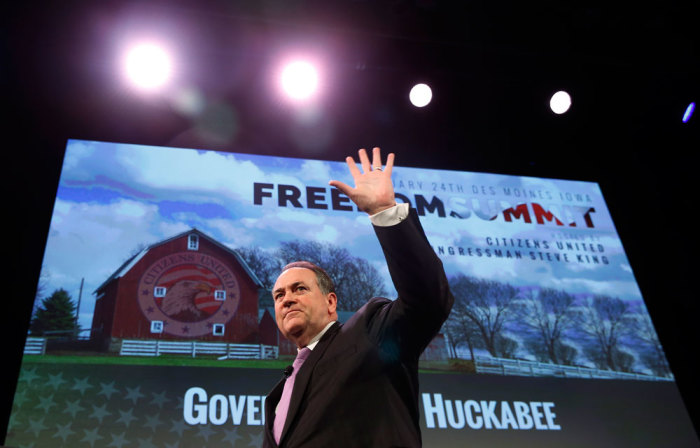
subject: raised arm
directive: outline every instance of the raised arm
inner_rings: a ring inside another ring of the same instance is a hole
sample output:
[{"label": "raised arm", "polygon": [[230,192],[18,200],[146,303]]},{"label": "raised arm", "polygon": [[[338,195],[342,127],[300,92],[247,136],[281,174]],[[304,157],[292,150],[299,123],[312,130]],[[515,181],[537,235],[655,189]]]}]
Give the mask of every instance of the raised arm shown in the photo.
[{"label": "raised arm", "polygon": [[[374,319],[371,334],[377,337],[383,347],[400,347],[400,352],[416,360],[424,348],[439,330],[449,313],[454,300],[449,287],[442,264],[427,239],[414,209],[406,219],[395,225],[374,227],[384,254],[394,286],[398,293],[398,299],[392,303],[374,302],[383,306],[378,318]],[[361,171],[351,156],[345,159],[355,183],[355,189],[339,181],[328,182],[344,193],[362,210],[371,215],[396,205],[391,177],[394,155],[388,154],[386,168],[382,169],[380,148],[374,148],[372,164],[363,148],[359,152]]]},{"label": "raised arm", "polygon": [[353,157],[347,156],[346,162],[355,184],[354,188],[340,181],[332,180],[328,184],[337,188],[346,195],[357,205],[359,209],[371,215],[375,214],[396,205],[391,175],[394,161],[394,154],[390,153],[387,157],[386,164],[382,169],[381,152],[379,147],[373,147],[372,162],[371,164],[367,152],[364,148],[358,151],[360,164],[362,169],[358,168]]}]

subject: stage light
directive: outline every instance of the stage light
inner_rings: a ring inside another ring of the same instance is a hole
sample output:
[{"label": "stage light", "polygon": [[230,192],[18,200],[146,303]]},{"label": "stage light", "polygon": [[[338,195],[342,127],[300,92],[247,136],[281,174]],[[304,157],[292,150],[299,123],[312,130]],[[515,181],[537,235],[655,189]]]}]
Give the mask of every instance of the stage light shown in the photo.
[{"label": "stage light", "polygon": [[552,111],[556,114],[562,114],[568,111],[571,105],[571,97],[567,92],[563,91],[558,91],[551,97],[550,102],[550,107]]},{"label": "stage light", "polygon": [[423,107],[429,104],[432,98],[432,90],[428,85],[421,83],[414,85],[409,94],[409,98],[412,104],[416,107]]},{"label": "stage light", "polygon": [[686,109],[684,114],[682,120],[683,123],[687,123],[690,119],[691,118],[695,108],[695,103],[691,102]]},{"label": "stage light", "polygon": [[135,46],[128,50],[124,59],[124,67],[127,78],[137,87],[144,90],[154,90],[164,86],[170,79],[172,72],[172,62],[170,57],[166,51],[160,46],[152,43],[144,43]]},{"label": "stage light", "polygon": [[318,91],[319,78],[317,69],[311,63],[304,61],[295,61],[286,65],[281,72],[281,85],[283,90],[291,99],[302,101],[310,98]]}]

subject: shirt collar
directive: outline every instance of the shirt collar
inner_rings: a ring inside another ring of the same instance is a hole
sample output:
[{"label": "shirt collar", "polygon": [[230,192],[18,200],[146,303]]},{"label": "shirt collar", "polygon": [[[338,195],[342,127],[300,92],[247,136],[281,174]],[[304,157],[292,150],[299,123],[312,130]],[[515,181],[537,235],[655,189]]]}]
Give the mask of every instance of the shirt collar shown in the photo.
[{"label": "shirt collar", "polygon": [[[313,338],[311,340],[307,346],[305,346],[311,350],[313,350],[321,338],[336,321],[331,321]],[[301,349],[297,349],[298,351]]]}]

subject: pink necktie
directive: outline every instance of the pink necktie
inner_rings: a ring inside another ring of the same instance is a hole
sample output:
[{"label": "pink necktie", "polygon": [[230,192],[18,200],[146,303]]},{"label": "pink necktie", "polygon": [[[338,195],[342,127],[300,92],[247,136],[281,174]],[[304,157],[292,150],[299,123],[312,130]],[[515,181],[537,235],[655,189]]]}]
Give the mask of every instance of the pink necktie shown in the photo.
[{"label": "pink necktie", "polygon": [[305,347],[299,351],[296,358],[293,363],[293,370],[291,375],[286,380],[284,385],[283,392],[277,407],[273,428],[273,433],[276,443],[279,444],[281,435],[288,412],[292,393],[296,375],[311,351],[308,347]]}]

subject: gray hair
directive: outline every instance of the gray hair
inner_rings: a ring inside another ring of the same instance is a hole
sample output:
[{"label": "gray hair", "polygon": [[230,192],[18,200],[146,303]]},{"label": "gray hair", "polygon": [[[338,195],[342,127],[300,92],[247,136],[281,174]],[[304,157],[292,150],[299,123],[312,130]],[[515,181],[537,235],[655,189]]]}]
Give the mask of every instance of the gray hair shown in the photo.
[{"label": "gray hair", "polygon": [[282,268],[280,275],[290,268],[303,268],[308,269],[314,272],[316,277],[319,288],[324,295],[331,293],[335,293],[335,287],[333,281],[324,269],[313,263],[308,261],[297,261],[288,264]]}]

